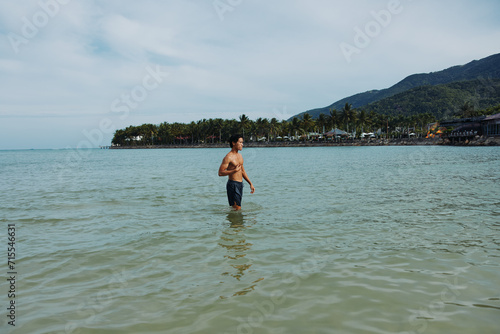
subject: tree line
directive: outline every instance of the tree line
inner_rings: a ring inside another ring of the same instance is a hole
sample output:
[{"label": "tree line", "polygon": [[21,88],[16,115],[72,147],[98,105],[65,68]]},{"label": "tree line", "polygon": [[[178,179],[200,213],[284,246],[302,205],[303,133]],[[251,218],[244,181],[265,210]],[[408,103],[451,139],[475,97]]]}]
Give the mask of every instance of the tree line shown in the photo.
[{"label": "tree line", "polygon": [[[152,124],[143,124],[139,126],[131,126],[116,131],[112,140],[112,144],[121,146],[136,145],[140,146],[151,145],[218,143],[226,142],[233,133],[241,133],[247,141],[257,140],[264,137],[266,141],[282,140],[286,137],[305,138],[311,133],[322,134],[336,128],[358,137],[363,132],[377,132],[395,136],[411,132],[425,136],[428,124],[436,122],[436,117],[430,113],[407,116],[401,115],[393,116],[353,109],[351,104],[346,103],[342,110],[331,109],[328,115],[321,113],[316,120],[308,113],[303,114],[301,118],[294,117],[290,120],[282,120],[262,118],[251,120],[244,114],[240,116],[238,120],[232,119],[211,118],[188,123],[172,123],[164,122],[158,125]],[[460,112],[470,114],[472,108],[470,104],[466,104]]]}]

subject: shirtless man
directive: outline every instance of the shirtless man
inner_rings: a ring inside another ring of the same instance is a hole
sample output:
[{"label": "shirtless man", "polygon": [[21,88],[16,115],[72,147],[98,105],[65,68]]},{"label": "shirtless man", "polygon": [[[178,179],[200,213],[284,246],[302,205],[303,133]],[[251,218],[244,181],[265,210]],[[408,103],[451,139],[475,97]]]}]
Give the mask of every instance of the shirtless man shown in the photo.
[{"label": "shirtless man", "polygon": [[242,156],[239,152],[243,147],[243,137],[240,135],[232,135],[229,141],[231,150],[224,158],[220,166],[218,173],[219,176],[228,176],[228,181],[226,186],[229,204],[231,206],[236,210],[240,210],[243,190],[243,178],[249,183],[252,195],[254,193],[255,189],[252,183],[248,177],[243,166],[244,161]]}]

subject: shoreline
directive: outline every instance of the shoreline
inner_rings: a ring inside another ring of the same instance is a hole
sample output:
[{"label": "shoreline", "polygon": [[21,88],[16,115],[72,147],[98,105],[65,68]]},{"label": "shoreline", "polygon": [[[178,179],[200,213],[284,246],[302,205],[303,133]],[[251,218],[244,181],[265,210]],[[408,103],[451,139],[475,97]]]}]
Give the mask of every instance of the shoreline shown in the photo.
[{"label": "shoreline", "polygon": [[[295,142],[288,141],[284,142],[245,142],[244,147],[250,148],[281,147],[332,147],[355,146],[426,146],[431,145],[454,146],[500,146],[500,137],[478,137],[474,138],[463,138],[459,139],[455,138],[451,140],[447,138],[428,139],[426,138],[408,138],[386,139],[357,139],[338,142],[319,142],[315,141]],[[228,148],[228,143],[215,143],[193,144],[186,144],[152,145],[138,146],[140,145],[128,146],[111,146],[106,148],[113,149],[164,149],[187,148]]]}]

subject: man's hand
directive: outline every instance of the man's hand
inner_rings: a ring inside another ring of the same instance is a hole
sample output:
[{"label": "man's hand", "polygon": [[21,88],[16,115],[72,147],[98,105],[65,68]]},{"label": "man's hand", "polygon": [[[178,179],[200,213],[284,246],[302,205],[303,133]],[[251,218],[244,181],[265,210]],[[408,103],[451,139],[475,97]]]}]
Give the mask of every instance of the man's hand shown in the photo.
[{"label": "man's hand", "polygon": [[250,185],[251,192],[249,193],[253,194],[255,191],[255,186],[254,188],[253,184]]}]

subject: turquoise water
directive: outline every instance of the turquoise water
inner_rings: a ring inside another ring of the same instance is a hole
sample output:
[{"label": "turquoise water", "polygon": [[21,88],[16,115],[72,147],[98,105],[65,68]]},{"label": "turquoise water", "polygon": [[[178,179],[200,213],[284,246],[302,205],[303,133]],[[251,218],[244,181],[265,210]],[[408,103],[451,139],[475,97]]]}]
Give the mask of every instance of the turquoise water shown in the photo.
[{"label": "turquoise water", "polygon": [[[500,322],[500,148],[422,146],[400,147],[244,148],[245,168],[256,188],[254,195],[246,185],[242,212],[232,212],[226,203],[225,179],[217,176],[218,167],[228,149],[129,150],[60,150],[0,151],[2,248],[7,250],[7,224],[15,224],[16,244],[16,327],[8,325],[9,283],[3,278],[0,284],[1,333],[498,333]],[[1,277],[9,277],[5,250]]]}]

